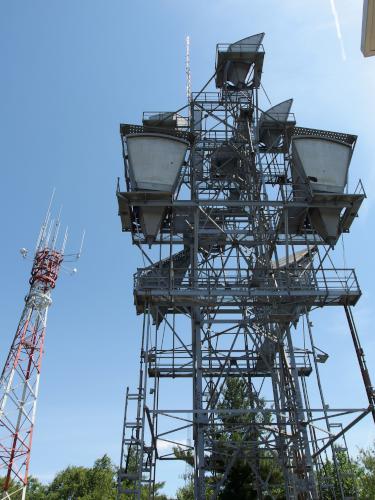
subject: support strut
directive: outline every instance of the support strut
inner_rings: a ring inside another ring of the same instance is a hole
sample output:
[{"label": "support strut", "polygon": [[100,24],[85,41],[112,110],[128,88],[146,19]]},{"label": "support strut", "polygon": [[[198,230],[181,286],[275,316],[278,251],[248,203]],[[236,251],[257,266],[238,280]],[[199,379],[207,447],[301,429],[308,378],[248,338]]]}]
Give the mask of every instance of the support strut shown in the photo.
[{"label": "support strut", "polygon": [[357,330],[355,324],[352,312],[350,306],[344,304],[344,307],[348,324],[352,338],[358,361],[362,376],[363,381],[371,410],[374,422],[375,424],[375,399],[374,390],[366,363],[364,350],[361,345]]}]

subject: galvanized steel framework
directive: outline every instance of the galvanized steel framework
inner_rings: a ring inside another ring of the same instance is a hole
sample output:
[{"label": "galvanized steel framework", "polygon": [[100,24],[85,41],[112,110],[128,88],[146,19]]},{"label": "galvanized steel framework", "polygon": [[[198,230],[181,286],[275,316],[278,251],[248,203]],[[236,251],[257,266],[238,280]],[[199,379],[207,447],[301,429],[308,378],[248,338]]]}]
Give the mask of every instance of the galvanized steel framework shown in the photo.
[{"label": "galvanized steel framework", "polygon": [[[345,432],[374,409],[373,390],[350,309],[362,295],[353,269],[336,269],[329,256],[341,234],[348,231],[365,196],[361,183],[354,194],[344,193],[346,171],[334,180],[324,178],[326,169],[350,161],[356,138],[352,135],[297,127],[294,115],[290,113],[291,99],[262,113],[258,98],[264,54],[261,33],[230,45],[217,45],[216,72],[200,92],[192,95],[190,104],[175,113],[144,113],[143,126],[121,125],[127,191],[116,190],[123,230],[131,232],[133,243],[141,250],[145,265],[134,275],[134,295],[137,314],[144,314],[138,389],[127,394],[118,485],[119,497],[123,494],[140,498],[141,487],[147,486],[152,499],[157,460],[176,460],[176,454],[162,445],[176,446],[193,466],[195,499],[217,498],[235,461],[245,458],[250,465],[258,498],[276,498],[274,479],[262,464],[276,461],[287,498],[318,498],[327,490],[336,498],[333,485],[324,478],[323,458],[332,457],[341,494],[344,498],[343,479],[337,464],[338,445],[346,450]],[[318,367],[329,357],[315,346],[309,312],[324,306],[344,306],[368,395],[368,408],[330,408],[325,401]],[[188,152],[171,188],[140,182],[155,167],[161,179],[169,158],[166,149],[165,164],[155,165],[154,141],[173,149],[173,140],[188,144]],[[178,380],[191,380],[192,404],[186,407],[164,406],[163,379],[175,379],[172,386],[178,395]],[[247,405],[228,409],[223,400],[229,378],[244,380]],[[296,325],[304,326],[304,346],[299,348],[293,334]],[[181,433],[192,427],[194,445],[181,441]],[[331,154],[322,171],[310,173],[309,168]],[[324,149],[321,157],[311,160],[310,147]],[[219,91],[206,91],[213,79]]]}]

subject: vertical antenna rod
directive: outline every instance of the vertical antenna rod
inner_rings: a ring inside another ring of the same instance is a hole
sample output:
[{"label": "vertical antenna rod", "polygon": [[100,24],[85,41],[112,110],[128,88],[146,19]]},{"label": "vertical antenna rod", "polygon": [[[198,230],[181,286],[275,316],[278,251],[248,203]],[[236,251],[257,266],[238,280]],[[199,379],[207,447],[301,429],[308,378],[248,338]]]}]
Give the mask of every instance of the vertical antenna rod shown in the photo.
[{"label": "vertical antenna rod", "polygon": [[191,98],[191,79],[190,58],[190,37],[191,36],[187,35],[185,40],[186,46],[185,68],[186,76],[186,93],[188,101],[190,104]]}]

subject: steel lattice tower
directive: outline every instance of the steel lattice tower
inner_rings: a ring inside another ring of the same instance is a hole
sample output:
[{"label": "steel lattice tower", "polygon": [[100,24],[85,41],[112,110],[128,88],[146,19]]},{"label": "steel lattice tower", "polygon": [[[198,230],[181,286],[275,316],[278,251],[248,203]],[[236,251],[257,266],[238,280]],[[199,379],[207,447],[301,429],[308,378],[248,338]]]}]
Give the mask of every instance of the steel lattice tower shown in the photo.
[{"label": "steel lattice tower", "polygon": [[[1,398],[0,403],[0,470],[5,476],[2,495],[2,499],[19,498],[26,498],[29,465],[35,419],[44,342],[46,331],[48,309],[52,302],[51,293],[55,286],[64,257],[64,252],[67,236],[66,231],[60,250],[55,249],[60,225],[60,217],[55,221],[51,220],[49,209],[40,231],[32,266],[29,291],[25,298],[25,305],[7,358],[0,379]],[[27,250],[23,249],[24,257]]]},{"label": "steel lattice tower", "polygon": [[[181,458],[193,464],[195,499],[217,498],[237,460],[246,461],[252,473],[254,491],[258,498],[276,498],[276,488],[282,488],[288,499],[316,499],[328,491],[335,495],[335,485],[324,476],[324,459],[331,458],[341,498],[345,498],[344,481],[338,462],[338,452],[347,454],[345,433],[371,411],[374,417],[373,390],[351,311],[361,294],[354,269],[337,269],[329,257],[342,234],[348,231],[365,197],[361,182],[353,194],[347,193],[347,173],[357,137],[349,134],[297,127],[289,100],[262,111],[260,87],[264,55],[261,33],[233,43],[217,45],[215,73],[201,91],[192,95],[189,104],[176,112],[144,112],[142,125],[121,125],[126,191],[117,190],[122,229],[131,233],[133,243],[141,250],[145,265],[134,275],[134,298],[137,313],[143,315],[139,384],[136,392],[127,391],[118,486],[119,493],[139,498],[145,485],[153,498],[157,461]],[[315,308],[344,307],[370,404],[363,408],[330,408],[325,401],[319,367],[329,356],[317,347],[309,314]],[[192,406],[180,406],[179,384],[191,383]],[[242,400],[227,406],[234,380],[242,391]],[[194,445],[181,441],[181,432],[192,427]],[[270,476],[273,463],[281,473],[280,485]],[[296,328],[303,328],[303,344],[293,333]],[[165,452],[164,442],[177,450]],[[171,403],[171,390],[176,394],[176,404]],[[214,80],[217,91],[207,90]]]}]

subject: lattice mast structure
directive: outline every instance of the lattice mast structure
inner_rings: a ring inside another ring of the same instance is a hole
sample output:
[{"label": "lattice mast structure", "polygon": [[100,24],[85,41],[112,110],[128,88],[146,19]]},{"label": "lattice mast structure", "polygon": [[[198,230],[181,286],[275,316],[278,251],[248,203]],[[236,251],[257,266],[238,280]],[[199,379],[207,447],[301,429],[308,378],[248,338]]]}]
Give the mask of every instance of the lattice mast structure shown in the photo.
[{"label": "lattice mast structure", "polygon": [[[316,499],[328,492],[338,499],[346,496],[343,473],[338,465],[338,453],[347,454],[345,433],[374,409],[373,389],[351,310],[361,295],[354,269],[336,269],[330,256],[340,236],[348,231],[366,195],[360,182],[354,194],[347,193],[347,173],[357,137],[349,134],[297,127],[290,99],[262,111],[260,87],[264,55],[261,33],[230,44],[217,45],[215,73],[201,91],[192,95],[189,104],[176,112],[144,112],[142,125],[120,125],[125,167],[126,191],[117,190],[122,229],[131,233],[133,242],[141,251],[145,264],[134,275],[134,296],[137,313],[143,315],[139,383],[136,391],[127,393],[118,484],[119,497],[124,494],[140,499],[142,487],[153,497],[157,462],[182,459],[193,466],[195,499],[217,498],[236,463],[246,464],[257,498],[275,498],[282,489],[287,499]],[[329,355],[317,347],[310,317],[311,310],[328,306],[344,306],[369,402],[362,408],[330,408],[324,395],[319,366]],[[324,461],[329,458],[334,466],[335,481],[324,475]],[[192,447],[181,437],[188,427],[193,431]],[[189,386],[193,397],[190,406],[182,396]],[[234,389],[241,392],[240,402],[232,395]],[[217,91],[208,90],[214,80]]]},{"label": "lattice mast structure", "polygon": [[[0,380],[1,399],[0,404],[0,474],[5,476],[2,495],[2,499],[19,498],[25,499],[28,480],[28,475],[39,387],[41,368],[46,331],[48,310],[52,302],[51,293],[55,286],[64,257],[65,246],[67,239],[67,231],[65,231],[61,247],[57,249],[57,242],[60,226],[60,215],[56,220],[52,220],[49,207],[38,238],[29,282],[30,288],[25,298],[25,303],[18,326],[3,369]],[[26,250],[22,249],[25,258]]]}]

